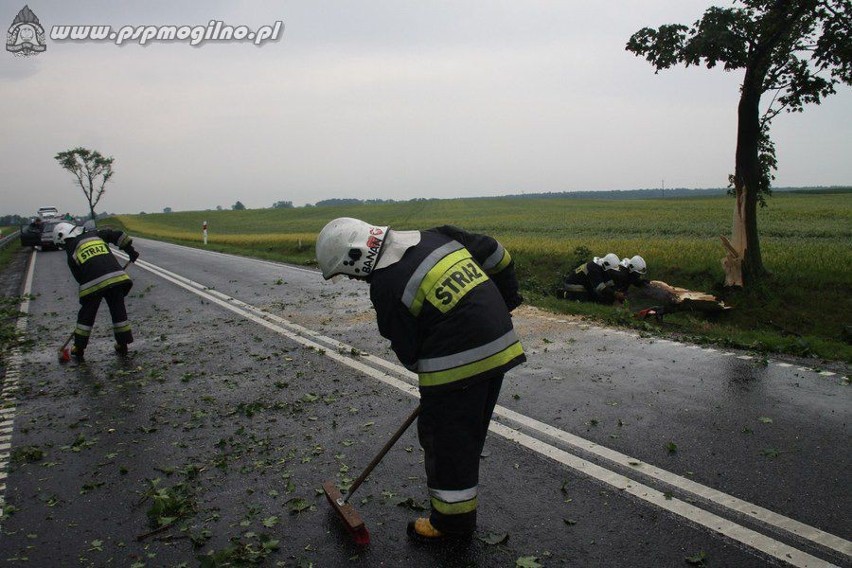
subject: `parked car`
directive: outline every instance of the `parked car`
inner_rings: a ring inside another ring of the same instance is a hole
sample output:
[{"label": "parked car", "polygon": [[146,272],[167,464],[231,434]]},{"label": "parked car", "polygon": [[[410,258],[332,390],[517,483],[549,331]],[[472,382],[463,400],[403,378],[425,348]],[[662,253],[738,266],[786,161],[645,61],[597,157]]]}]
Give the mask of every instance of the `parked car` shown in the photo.
[{"label": "parked car", "polygon": [[38,247],[43,251],[59,250],[53,241],[53,230],[56,225],[62,222],[62,219],[56,218],[42,221],[38,218],[27,224],[21,226],[20,238],[22,246],[29,246]]},{"label": "parked car", "polygon": [[42,219],[50,219],[58,217],[59,215],[58,209],[54,206],[45,206],[39,208],[37,212],[37,216]]}]

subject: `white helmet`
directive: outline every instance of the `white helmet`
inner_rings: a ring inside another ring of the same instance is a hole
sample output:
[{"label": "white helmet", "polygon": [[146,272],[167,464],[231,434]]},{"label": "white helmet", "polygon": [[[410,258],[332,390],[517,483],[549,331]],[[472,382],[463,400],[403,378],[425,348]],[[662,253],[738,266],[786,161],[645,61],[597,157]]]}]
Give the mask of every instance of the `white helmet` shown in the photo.
[{"label": "white helmet", "polygon": [[84,232],[84,228],[80,226],[75,226],[74,224],[66,222],[60,222],[53,229],[53,243],[58,246],[64,245],[66,239],[78,236]]},{"label": "white helmet", "polygon": [[374,268],[389,227],[371,225],[357,219],[344,217],[332,220],[321,230],[316,242],[316,259],[326,281],[339,273],[362,278],[368,276]]},{"label": "white helmet", "polygon": [[622,259],[620,265],[626,269],[631,273],[636,273],[642,275],[646,273],[647,269],[646,262],[641,256],[637,255],[629,259],[627,258]]},{"label": "white helmet", "polygon": [[609,253],[602,258],[598,257],[594,257],[593,261],[600,266],[605,270],[617,270],[619,266],[620,261],[617,255],[613,253]]}]

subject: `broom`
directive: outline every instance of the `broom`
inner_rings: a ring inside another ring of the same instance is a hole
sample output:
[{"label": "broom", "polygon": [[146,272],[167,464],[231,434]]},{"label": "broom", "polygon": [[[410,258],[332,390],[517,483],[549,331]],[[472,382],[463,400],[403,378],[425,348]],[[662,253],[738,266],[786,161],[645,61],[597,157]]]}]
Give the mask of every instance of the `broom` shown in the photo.
[{"label": "broom", "polygon": [[352,535],[356,545],[367,545],[370,541],[369,533],[362,518],[348,501],[358,488],[417,417],[420,412],[419,404],[386,444],[367,466],[361,474],[351,485],[345,497],[331,480],[325,482],[322,486],[329,503],[343,521],[346,528]]},{"label": "broom", "polygon": [[64,363],[70,361],[70,348],[68,348],[68,345],[74,336],[73,331],[71,334],[59,350],[58,356],[60,363]]}]

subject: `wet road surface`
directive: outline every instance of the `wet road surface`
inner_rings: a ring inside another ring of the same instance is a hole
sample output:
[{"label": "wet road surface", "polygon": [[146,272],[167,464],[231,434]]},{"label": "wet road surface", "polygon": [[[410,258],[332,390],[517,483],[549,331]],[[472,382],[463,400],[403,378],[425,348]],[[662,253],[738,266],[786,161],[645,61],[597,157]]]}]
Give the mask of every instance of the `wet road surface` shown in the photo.
[{"label": "wet road surface", "polygon": [[5,382],[2,421],[10,432],[0,560],[8,565],[177,566],[212,553],[221,561],[265,559],[266,565],[513,566],[520,558],[546,566],[734,566],[850,564],[849,390],[843,367],[826,370],[644,337],[521,308],[514,318],[530,362],[508,374],[482,461],[478,533],[474,541],[435,549],[408,542],[404,525],[427,505],[422,456],[412,427],[353,498],[373,535],[369,548],[354,547],[318,488],[325,479],[350,483],[417,403],[413,377],[401,368],[376,328],[365,284],[346,280],[323,282],[316,271],[201,251],[139,239],[140,263],[130,269],[135,283],[127,304],[137,340],[127,360],[112,354],[108,310],[101,309],[85,365],[58,365],[55,352],[72,328],[77,308],[75,289],[62,252],[35,254],[27,332],[37,343],[22,354],[15,389]]}]

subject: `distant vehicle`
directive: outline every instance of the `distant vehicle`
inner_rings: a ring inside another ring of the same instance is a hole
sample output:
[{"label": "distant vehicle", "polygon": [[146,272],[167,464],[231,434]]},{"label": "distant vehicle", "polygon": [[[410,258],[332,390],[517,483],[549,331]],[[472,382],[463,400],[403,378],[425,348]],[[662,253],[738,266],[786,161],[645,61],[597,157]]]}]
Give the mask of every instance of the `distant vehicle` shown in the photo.
[{"label": "distant vehicle", "polygon": [[43,251],[59,250],[53,241],[53,230],[56,225],[64,221],[60,218],[54,218],[38,222],[34,219],[31,223],[25,224],[21,226],[20,239],[22,246],[29,246],[38,247]]},{"label": "distant vehicle", "polygon": [[40,207],[37,212],[37,216],[42,219],[51,219],[59,216],[59,210],[54,206],[46,206],[44,207]]}]

